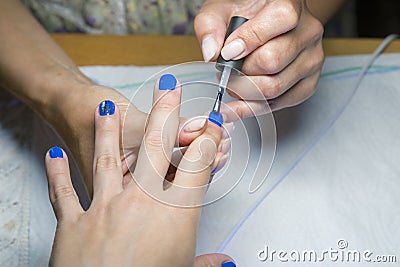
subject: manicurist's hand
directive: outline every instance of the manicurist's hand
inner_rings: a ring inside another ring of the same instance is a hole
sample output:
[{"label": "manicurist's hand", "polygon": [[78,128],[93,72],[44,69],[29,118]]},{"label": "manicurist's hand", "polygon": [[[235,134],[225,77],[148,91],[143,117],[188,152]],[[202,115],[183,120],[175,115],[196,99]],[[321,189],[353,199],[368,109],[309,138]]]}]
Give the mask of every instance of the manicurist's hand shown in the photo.
[{"label": "manicurist's hand", "polygon": [[[216,60],[220,52],[225,60],[234,60],[246,57],[242,71],[258,86],[243,86],[246,82],[235,86],[234,82],[229,84],[231,95],[240,100],[232,102],[228,104],[240,117],[247,117],[265,111],[266,99],[273,111],[296,105],[304,101],[312,95],[316,88],[324,59],[322,44],[323,27],[320,21],[312,15],[305,0],[265,0],[229,1],[207,0],[195,20],[195,30],[202,47],[203,54],[205,61]],[[231,17],[237,15],[250,19],[230,35],[224,43],[225,33]],[[229,111],[225,109],[225,116],[230,120]],[[244,104],[242,100],[246,100],[248,105]]]},{"label": "manicurist's hand", "polygon": [[220,254],[204,255],[194,259],[197,226],[201,210],[202,198],[207,188],[211,172],[220,153],[220,145],[223,134],[222,129],[213,123],[207,122],[203,133],[193,140],[175,166],[170,165],[179,127],[179,107],[181,96],[181,89],[172,75],[164,75],[155,87],[152,112],[146,120],[146,129],[139,149],[136,167],[133,172],[124,173],[120,158],[120,124],[121,110],[110,100],[101,102],[95,113],[95,137],[93,175],[93,201],[88,211],[83,211],[71,183],[66,152],[57,147],[53,147],[46,156],[46,165],[50,199],[58,221],[50,266],[163,266],[167,267],[190,266],[202,267],[235,266],[228,256]]}]

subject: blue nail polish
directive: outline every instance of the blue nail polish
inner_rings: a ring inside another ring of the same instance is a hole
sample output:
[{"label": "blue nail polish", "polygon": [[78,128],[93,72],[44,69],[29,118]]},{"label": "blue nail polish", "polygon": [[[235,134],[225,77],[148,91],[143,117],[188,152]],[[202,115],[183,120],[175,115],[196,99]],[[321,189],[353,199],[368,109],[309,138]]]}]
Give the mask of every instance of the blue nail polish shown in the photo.
[{"label": "blue nail polish", "polygon": [[52,147],[49,152],[51,158],[63,158],[63,152],[60,147],[56,146],[54,147]]},{"label": "blue nail polish", "polygon": [[176,84],[177,82],[175,77],[171,74],[165,74],[160,78],[159,83],[159,90],[173,90],[176,88]]},{"label": "blue nail polish", "polygon": [[115,106],[113,102],[109,100],[104,100],[106,101],[101,102],[99,106],[99,112],[100,116],[106,116],[113,115],[115,112]]},{"label": "blue nail polish", "polygon": [[211,121],[212,122],[220,127],[222,127],[223,122],[223,118],[222,114],[214,111],[211,111],[208,118],[210,122]]},{"label": "blue nail polish", "polygon": [[236,267],[236,264],[232,262],[226,262],[222,264],[221,267]]}]

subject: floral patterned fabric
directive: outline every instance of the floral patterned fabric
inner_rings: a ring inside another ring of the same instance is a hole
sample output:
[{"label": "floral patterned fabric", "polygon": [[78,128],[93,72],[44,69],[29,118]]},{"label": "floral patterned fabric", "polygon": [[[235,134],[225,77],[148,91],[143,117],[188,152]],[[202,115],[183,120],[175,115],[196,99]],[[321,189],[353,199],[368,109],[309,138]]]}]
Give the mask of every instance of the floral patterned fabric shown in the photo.
[{"label": "floral patterned fabric", "polygon": [[23,0],[22,2],[30,9],[32,13],[49,32],[77,32],[97,34],[194,34],[193,23],[194,17],[199,11],[204,0]]}]

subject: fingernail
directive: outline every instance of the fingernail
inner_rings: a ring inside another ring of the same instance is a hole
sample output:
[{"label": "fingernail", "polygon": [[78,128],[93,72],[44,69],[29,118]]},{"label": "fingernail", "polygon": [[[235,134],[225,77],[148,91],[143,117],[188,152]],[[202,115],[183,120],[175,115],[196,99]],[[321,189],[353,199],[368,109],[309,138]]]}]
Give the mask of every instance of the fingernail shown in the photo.
[{"label": "fingernail", "polygon": [[223,139],[227,139],[231,137],[231,136],[234,131],[235,127],[233,122],[229,123],[224,124]]},{"label": "fingernail", "polygon": [[226,60],[230,60],[237,57],[238,56],[245,51],[245,45],[244,41],[240,39],[237,39],[231,42],[222,49],[221,52],[222,57]]},{"label": "fingernail", "polygon": [[115,112],[115,106],[113,102],[109,100],[104,100],[106,101],[101,102],[99,106],[99,112],[100,116],[106,116],[113,115]]},{"label": "fingernail", "polygon": [[219,159],[217,167],[211,172],[211,175],[215,175],[218,172],[225,166],[227,162],[229,157],[229,153],[224,155]]},{"label": "fingernail", "polygon": [[231,147],[231,140],[232,139],[228,138],[224,140],[223,139],[221,146],[220,152],[224,154],[228,153]]},{"label": "fingernail", "polygon": [[195,118],[190,121],[185,125],[184,125],[183,129],[185,132],[189,132],[189,133],[198,131],[202,129],[204,127],[207,120],[204,118]]},{"label": "fingernail", "polygon": [[159,90],[174,90],[176,87],[176,78],[171,74],[165,74],[160,78],[159,83]]},{"label": "fingernail", "polygon": [[202,42],[201,48],[202,46],[202,51],[203,57],[205,62],[209,62],[215,55],[218,49],[218,45],[214,38],[213,39],[212,35],[206,35]]},{"label": "fingernail", "polygon": [[222,264],[221,267],[236,267],[236,264],[232,262],[226,262]]},{"label": "fingernail", "polygon": [[63,158],[63,153],[61,148],[57,146],[53,147],[52,147],[49,152],[51,158]]}]

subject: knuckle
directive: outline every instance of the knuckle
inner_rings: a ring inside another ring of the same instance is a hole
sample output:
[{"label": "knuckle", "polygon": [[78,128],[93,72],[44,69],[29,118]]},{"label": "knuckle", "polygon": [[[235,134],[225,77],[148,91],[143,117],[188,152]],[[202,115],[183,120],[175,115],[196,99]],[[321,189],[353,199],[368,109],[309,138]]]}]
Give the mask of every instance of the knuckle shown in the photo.
[{"label": "knuckle", "polygon": [[268,50],[269,51],[265,51],[263,56],[258,58],[257,60],[259,65],[260,66],[265,70],[266,74],[273,74],[278,73],[281,65],[281,60],[279,54],[274,51]]},{"label": "knuckle", "polygon": [[314,18],[313,21],[310,26],[311,27],[312,37],[311,41],[312,39],[314,42],[315,43],[319,43],[323,40],[322,39],[324,32],[324,28],[322,24],[318,19]]},{"label": "knuckle", "polygon": [[216,19],[218,19],[216,15],[212,13],[209,13],[201,12],[195,17],[194,22],[194,28],[196,32],[202,29],[202,25],[204,28],[204,24],[211,25],[212,25],[211,23]]},{"label": "knuckle", "polygon": [[271,79],[270,79],[268,83],[263,89],[264,96],[268,99],[272,99],[278,97],[280,94],[281,96],[282,87],[282,83],[280,79],[277,78],[279,77],[275,77]]},{"label": "knuckle", "polygon": [[117,135],[118,131],[119,130],[114,127],[110,127],[109,125],[102,125],[100,128],[98,125],[96,130],[100,136],[107,137],[111,137]]},{"label": "knuckle", "polygon": [[266,40],[263,36],[263,32],[265,28],[265,26],[261,23],[253,23],[247,25],[246,29],[241,32],[238,37],[244,40],[246,44],[247,43],[251,43],[254,44],[258,46],[264,44]]},{"label": "knuckle", "polygon": [[58,185],[54,187],[54,195],[53,204],[57,203],[59,200],[64,198],[71,197],[75,196],[75,192],[73,188],[71,186],[67,185]]},{"label": "knuckle", "polygon": [[233,111],[234,115],[235,113],[237,117],[243,119],[247,117],[246,107],[245,104],[241,104],[241,105],[234,106]]},{"label": "knuckle", "polygon": [[162,100],[160,101],[155,105],[155,109],[158,111],[166,111],[170,112],[175,109],[176,106],[173,104]]},{"label": "knuckle", "polygon": [[322,69],[324,62],[325,59],[322,44],[316,47],[316,52],[315,50],[313,59],[314,58],[312,62],[312,66],[310,68],[312,73],[316,72]]},{"label": "knuckle", "polygon": [[108,170],[113,169],[118,167],[120,163],[120,160],[115,157],[114,155],[110,154],[103,154],[99,156],[98,157],[96,163],[96,171]]},{"label": "knuckle", "polygon": [[276,1],[278,2],[277,13],[279,13],[276,15],[284,19],[286,23],[291,29],[295,28],[298,24],[300,19],[301,11],[301,7],[300,7],[292,1]]},{"label": "knuckle", "polygon": [[161,130],[152,130],[148,132],[145,138],[145,143],[148,148],[155,150],[160,150],[163,145],[163,131]]}]

